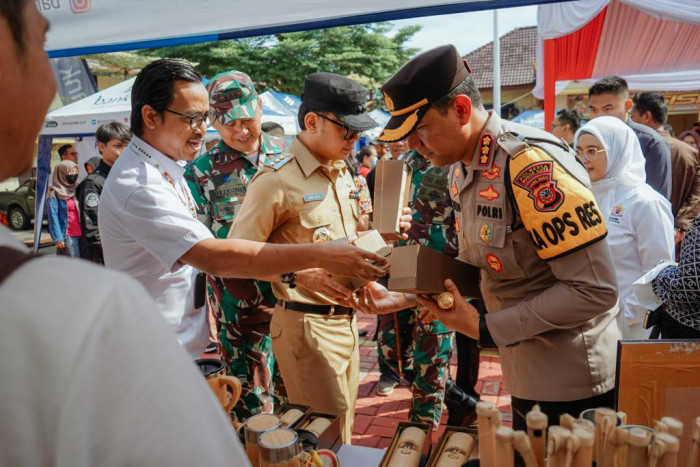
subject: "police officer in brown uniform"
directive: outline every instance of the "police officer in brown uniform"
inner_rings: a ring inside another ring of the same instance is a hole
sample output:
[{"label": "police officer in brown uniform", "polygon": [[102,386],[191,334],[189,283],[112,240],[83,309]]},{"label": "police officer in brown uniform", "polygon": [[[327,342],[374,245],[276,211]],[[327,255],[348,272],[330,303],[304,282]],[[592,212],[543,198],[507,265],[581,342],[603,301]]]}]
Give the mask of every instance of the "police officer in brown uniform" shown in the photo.
[{"label": "police officer in brown uniform", "polygon": [[[307,76],[298,117],[301,131],[286,153],[270,161],[250,182],[247,195],[232,225],[228,238],[261,239],[273,243],[306,243],[327,241],[356,235],[359,213],[358,197],[353,179],[344,162],[351,152],[361,132],[377,125],[365,112],[366,89],[351,79],[330,73],[315,73]],[[290,402],[312,406],[314,411],[339,414],[343,442],[350,443],[359,381],[359,356],[356,320],[353,309],[337,304],[351,295],[347,278],[333,277],[321,270],[290,272],[272,285],[277,301],[270,327],[273,349],[277,358]]]},{"label": "police officer in brown uniform", "polygon": [[[430,309],[446,326],[482,341],[492,338],[498,347],[505,384],[512,397],[514,429],[525,429],[524,416],[536,402],[556,425],[562,412],[577,416],[585,408],[613,405],[616,345],[619,337],[616,276],[605,236],[608,231],[590,190],[588,177],[566,144],[542,131],[505,121],[484,108],[467,64],[453,46],[442,46],[424,53],[407,63],[381,88],[392,117],[378,139],[392,141],[408,138],[409,143],[436,166],[450,166],[449,189],[456,213],[460,259],[481,268],[480,287],[489,313],[481,318],[472,305],[462,299],[451,281],[445,283],[456,299],[453,311],[442,311],[430,297],[418,297],[419,302]],[[400,306],[405,299],[372,284],[371,293],[362,293],[359,308],[381,312]]]}]

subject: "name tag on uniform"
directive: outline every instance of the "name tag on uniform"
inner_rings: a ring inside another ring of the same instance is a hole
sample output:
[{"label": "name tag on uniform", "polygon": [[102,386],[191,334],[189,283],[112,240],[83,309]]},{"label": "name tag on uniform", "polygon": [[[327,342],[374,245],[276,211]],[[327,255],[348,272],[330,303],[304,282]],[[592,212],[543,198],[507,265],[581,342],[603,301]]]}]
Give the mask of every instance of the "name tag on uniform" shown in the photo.
[{"label": "name tag on uniform", "polygon": [[308,194],[303,196],[304,202],[308,202],[321,201],[325,199],[325,194],[323,193],[318,193],[316,194]]}]

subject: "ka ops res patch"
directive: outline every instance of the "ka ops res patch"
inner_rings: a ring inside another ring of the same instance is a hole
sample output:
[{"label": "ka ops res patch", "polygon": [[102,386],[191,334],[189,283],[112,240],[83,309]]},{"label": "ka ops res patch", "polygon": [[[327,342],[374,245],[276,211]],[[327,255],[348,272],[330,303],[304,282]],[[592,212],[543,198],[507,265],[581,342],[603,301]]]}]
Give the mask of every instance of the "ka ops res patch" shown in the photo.
[{"label": "ka ops res patch", "polygon": [[544,260],[552,260],[578,250],[607,236],[607,227],[600,213],[590,190],[545,152],[537,147],[529,147],[511,158],[508,170],[512,184],[514,197],[522,220],[536,248],[539,257]]}]

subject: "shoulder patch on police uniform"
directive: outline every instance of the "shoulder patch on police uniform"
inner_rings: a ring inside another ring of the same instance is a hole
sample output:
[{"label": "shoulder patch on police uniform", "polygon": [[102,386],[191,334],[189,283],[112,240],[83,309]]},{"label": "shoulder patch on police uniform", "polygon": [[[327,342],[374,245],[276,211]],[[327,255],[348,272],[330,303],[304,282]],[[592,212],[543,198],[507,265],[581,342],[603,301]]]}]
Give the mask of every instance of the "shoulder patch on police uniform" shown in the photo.
[{"label": "shoulder patch on police uniform", "polygon": [[512,187],[513,197],[524,225],[530,235],[540,258],[544,260],[552,260],[578,250],[607,236],[607,227],[598,209],[594,196],[585,185],[563,168],[556,159],[538,147],[529,146],[514,157],[509,158],[508,173]]},{"label": "shoulder patch on police uniform", "polygon": [[280,169],[295,157],[289,152],[285,152],[278,155],[273,156],[275,157],[270,156],[265,164],[265,167],[269,167],[276,171]]}]

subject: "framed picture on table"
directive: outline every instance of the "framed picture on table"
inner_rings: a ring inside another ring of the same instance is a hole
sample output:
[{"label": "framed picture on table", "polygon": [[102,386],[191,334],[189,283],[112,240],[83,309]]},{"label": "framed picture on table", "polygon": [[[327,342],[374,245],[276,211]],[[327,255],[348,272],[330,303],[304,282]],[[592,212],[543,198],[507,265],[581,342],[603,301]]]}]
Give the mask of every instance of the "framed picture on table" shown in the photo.
[{"label": "framed picture on table", "polygon": [[692,433],[696,417],[700,416],[700,340],[623,340],[618,343],[616,379],[616,400],[617,410],[627,414],[627,424],[653,427],[655,422],[666,416],[673,417],[683,422],[685,428],[680,440],[679,465],[685,465],[685,458],[690,450]]}]

